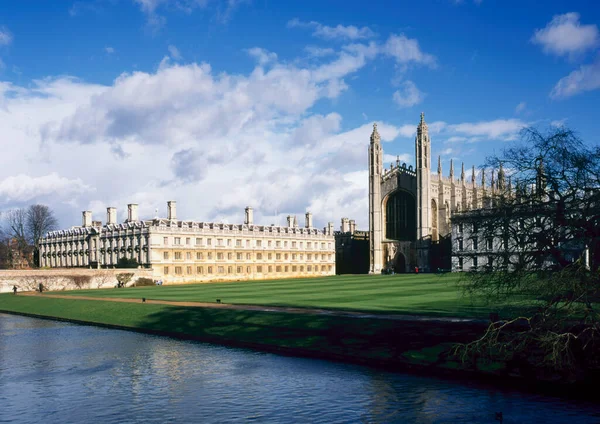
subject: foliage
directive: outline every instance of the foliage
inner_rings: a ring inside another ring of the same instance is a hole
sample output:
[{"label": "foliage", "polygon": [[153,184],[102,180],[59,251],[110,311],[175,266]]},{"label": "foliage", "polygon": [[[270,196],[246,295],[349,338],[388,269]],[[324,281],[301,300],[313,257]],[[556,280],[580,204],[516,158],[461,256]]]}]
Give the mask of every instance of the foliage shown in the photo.
[{"label": "foliage", "polygon": [[137,287],[150,286],[154,286],[156,285],[155,280],[151,279],[152,278],[141,277],[136,280],[135,284]]},{"label": "foliage", "polygon": [[600,315],[596,305],[600,297],[600,148],[587,147],[571,130],[560,128],[545,135],[531,128],[523,131],[523,144],[506,149],[501,156],[489,158],[486,165],[506,167],[516,190],[507,184],[498,184],[496,198],[486,209],[467,213],[457,219],[478,227],[477,237],[485,243],[493,243],[493,250],[486,265],[471,273],[462,282],[465,291],[471,295],[482,296],[493,302],[516,296],[535,297],[537,302],[535,313],[502,323],[492,323],[484,336],[475,342],[461,346],[457,351],[465,361],[474,364],[478,358],[508,361],[522,373],[560,374],[560,378],[568,380],[578,379],[587,372],[600,370]]},{"label": "foliage", "polygon": [[119,259],[117,263],[117,268],[138,268],[139,266],[137,259],[133,258],[128,258],[124,256]]}]

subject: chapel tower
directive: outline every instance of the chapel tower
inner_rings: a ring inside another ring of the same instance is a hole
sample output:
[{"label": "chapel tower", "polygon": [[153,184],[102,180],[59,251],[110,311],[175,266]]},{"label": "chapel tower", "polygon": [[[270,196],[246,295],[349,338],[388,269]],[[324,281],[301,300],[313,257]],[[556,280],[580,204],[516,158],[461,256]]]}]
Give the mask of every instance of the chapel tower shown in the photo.
[{"label": "chapel tower", "polygon": [[382,246],[383,233],[382,224],[382,211],[381,184],[383,168],[383,154],[381,144],[380,136],[377,130],[376,122],[373,126],[373,131],[370,138],[369,153],[369,226],[370,232],[369,236],[370,260],[370,273],[380,273],[383,265]]},{"label": "chapel tower", "polygon": [[428,133],[428,127],[424,119],[424,113],[421,113],[421,117],[420,122],[417,128],[417,133],[415,141],[416,174],[417,180],[417,240],[421,240],[432,234],[431,197],[431,189],[430,185],[431,173],[431,164],[430,141]]}]

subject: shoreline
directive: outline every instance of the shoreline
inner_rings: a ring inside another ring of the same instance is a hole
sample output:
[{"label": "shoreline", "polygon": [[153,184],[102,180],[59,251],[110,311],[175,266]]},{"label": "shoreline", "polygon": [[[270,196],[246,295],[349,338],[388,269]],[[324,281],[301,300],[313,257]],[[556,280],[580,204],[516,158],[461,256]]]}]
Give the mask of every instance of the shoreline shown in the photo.
[{"label": "shoreline", "polygon": [[[141,315],[144,320],[135,325],[115,318],[114,310],[108,311],[110,319],[92,318],[99,308],[113,306],[114,302],[46,298],[42,296],[15,296],[17,301],[29,298],[39,305],[40,301],[46,303],[44,307],[58,307],[55,314],[27,305],[7,307],[6,296],[0,297],[0,313],[12,314],[36,318],[129,331],[159,336],[253,350],[287,356],[327,360],[364,366],[394,372],[402,372],[416,375],[446,378],[463,382],[473,381],[501,389],[516,390],[577,399],[595,399],[588,383],[569,384],[535,380],[529,381],[523,377],[504,375],[497,370],[472,370],[460,368],[457,361],[449,360],[446,353],[452,344],[469,340],[484,328],[481,322],[451,322],[407,320],[396,322],[375,317],[361,318],[342,316],[324,316],[296,313],[292,314],[264,311],[226,310],[214,310],[166,305],[153,305],[138,303],[117,304],[126,313],[133,306],[137,312],[145,309]],[[92,301],[96,306],[81,314],[64,307],[64,300],[68,303],[77,302],[79,306]],[[261,320],[259,325],[235,326],[236,322],[251,322]],[[182,314],[184,318],[172,326],[169,319]],[[164,320],[154,321],[148,319],[157,314],[166,314]],[[165,311],[148,310],[148,306],[159,307]],[[288,322],[290,317],[301,322],[293,324]],[[229,330],[218,332],[224,326]],[[272,335],[264,339],[265,333]],[[196,318],[206,318],[204,322]]]}]

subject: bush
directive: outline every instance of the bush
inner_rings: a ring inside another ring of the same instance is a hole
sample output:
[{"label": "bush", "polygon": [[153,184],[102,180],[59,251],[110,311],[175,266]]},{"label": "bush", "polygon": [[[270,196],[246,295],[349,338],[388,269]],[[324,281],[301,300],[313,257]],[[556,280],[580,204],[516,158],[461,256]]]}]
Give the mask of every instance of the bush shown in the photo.
[{"label": "bush", "polygon": [[118,261],[117,264],[117,268],[138,268],[139,264],[137,260],[134,258],[129,259],[125,257],[121,257]]},{"label": "bush", "polygon": [[155,281],[153,279],[144,277],[141,277],[137,279],[135,283],[136,286],[152,286],[156,285]]}]

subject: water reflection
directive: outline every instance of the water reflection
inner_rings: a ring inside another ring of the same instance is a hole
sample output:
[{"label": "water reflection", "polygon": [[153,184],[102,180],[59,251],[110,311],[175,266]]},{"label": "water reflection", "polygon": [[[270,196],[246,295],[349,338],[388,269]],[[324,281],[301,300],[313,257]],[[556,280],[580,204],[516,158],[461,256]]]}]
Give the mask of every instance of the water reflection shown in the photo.
[{"label": "water reflection", "polygon": [[11,422],[79,423],[84,422],[306,422],[345,423],[349,422],[416,423],[494,423],[494,411],[504,411],[505,423],[576,423],[599,422],[598,405],[495,390],[471,384],[460,384],[450,381],[383,372],[362,367],[305,359],[292,358],[119,331],[0,314],[0,423]]}]

